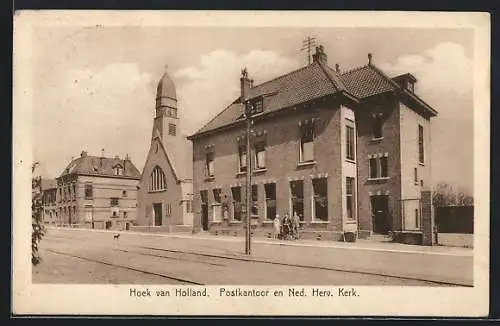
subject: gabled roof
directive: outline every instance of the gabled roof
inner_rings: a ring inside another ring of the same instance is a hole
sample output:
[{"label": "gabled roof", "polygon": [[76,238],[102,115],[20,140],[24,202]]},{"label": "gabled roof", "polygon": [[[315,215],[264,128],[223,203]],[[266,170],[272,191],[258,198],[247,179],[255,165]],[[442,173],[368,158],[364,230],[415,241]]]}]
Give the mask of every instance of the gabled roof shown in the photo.
[{"label": "gabled roof", "polygon": [[369,64],[364,66],[353,69],[345,72],[340,75],[340,78],[343,82],[345,86],[352,94],[361,99],[389,91],[393,91],[399,88],[399,86],[381,71],[373,65]]},{"label": "gabled roof", "polygon": [[[311,64],[274,79],[252,87],[249,91],[249,99],[263,96],[264,113],[276,111],[329,95],[340,93],[355,101],[363,100],[372,96],[393,91],[400,91],[413,100],[433,116],[437,114],[435,110],[417,96],[400,87],[396,82],[371,63],[345,72],[340,74],[320,61],[316,61]],[[234,124],[243,116],[244,110],[240,98],[238,98],[193,135],[189,137],[191,139],[198,135]]]},{"label": "gabled roof", "polygon": [[193,172],[193,154],[192,143],[187,139],[185,135],[179,135],[176,137],[170,137],[164,142],[160,139],[162,138],[158,136],[159,141],[176,178],[179,181],[192,180]]},{"label": "gabled roof", "polygon": [[[301,68],[284,75],[250,88],[248,98],[250,99],[262,96],[264,101],[264,112],[266,113],[275,111],[298,104],[304,103],[313,99],[336,93],[344,89],[342,82],[329,67],[318,62],[315,62],[310,65]],[[224,126],[234,123],[244,112],[241,100],[238,98],[204,126],[195,134],[203,133]]]},{"label": "gabled roof", "polygon": [[[83,175],[102,176],[120,178],[140,179],[140,173],[133,163],[129,159],[112,158],[84,155],[71,161],[61,174],[59,177],[70,174]],[[118,165],[120,165],[123,169],[123,174],[120,176],[115,175],[113,168]]]}]

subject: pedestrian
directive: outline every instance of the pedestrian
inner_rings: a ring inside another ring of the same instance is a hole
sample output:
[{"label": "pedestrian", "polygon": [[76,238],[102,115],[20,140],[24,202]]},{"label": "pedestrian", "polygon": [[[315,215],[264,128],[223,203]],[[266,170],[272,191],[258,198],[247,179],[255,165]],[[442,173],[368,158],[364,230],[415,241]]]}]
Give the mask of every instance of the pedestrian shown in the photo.
[{"label": "pedestrian", "polygon": [[224,195],[224,198],[222,204],[222,211],[223,219],[229,219],[230,211],[230,201],[227,195]]},{"label": "pedestrian", "polygon": [[291,230],[291,222],[287,212],[285,215],[283,219],[283,239],[289,239]]},{"label": "pedestrian", "polygon": [[299,234],[300,222],[300,218],[297,213],[298,212],[294,212],[293,218],[292,220],[293,228],[295,239],[299,239]]},{"label": "pedestrian", "polygon": [[281,223],[280,218],[278,214],[277,213],[273,221],[273,226],[274,230],[273,235],[273,239],[277,240],[278,239],[281,232]]}]

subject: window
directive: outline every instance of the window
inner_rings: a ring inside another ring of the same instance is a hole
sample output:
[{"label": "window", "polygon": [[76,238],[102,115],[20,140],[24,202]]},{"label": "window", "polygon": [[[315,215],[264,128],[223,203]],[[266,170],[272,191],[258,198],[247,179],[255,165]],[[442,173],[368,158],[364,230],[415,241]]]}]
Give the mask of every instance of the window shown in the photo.
[{"label": "window", "polygon": [[213,189],[213,191],[214,201],[219,204],[221,204],[221,189],[219,188],[215,189]]},{"label": "window", "polygon": [[246,172],[247,168],[247,155],[246,146],[239,146],[239,150],[238,148],[239,154],[239,172]]},{"label": "window", "polygon": [[167,112],[167,116],[174,117],[172,118],[177,118],[177,109],[175,108],[168,108],[166,112]]},{"label": "window", "polygon": [[113,168],[114,172],[114,175],[120,176],[123,175],[123,167],[120,165],[118,165]]},{"label": "window", "polygon": [[382,119],[381,115],[376,115],[373,120],[373,139],[378,139],[383,138],[382,132],[382,128],[383,122],[382,124]]},{"label": "window", "polygon": [[85,199],[92,199],[93,197],[93,188],[92,184],[85,184]]},{"label": "window", "polygon": [[192,200],[186,200],[186,213],[192,213],[193,211],[193,205]]},{"label": "window", "polygon": [[313,179],[313,200],[314,210],[313,208],[314,215],[314,219],[324,221],[328,221],[328,207],[327,184],[327,178],[320,178],[318,179]]},{"label": "window", "polygon": [[350,219],[355,219],[355,179],[351,177],[347,177],[346,180],[346,198],[347,218]]},{"label": "window", "polygon": [[213,177],[214,175],[214,153],[212,152],[206,154],[206,168],[207,176],[209,177]]},{"label": "window", "polygon": [[420,163],[424,163],[424,142],[423,127],[420,125],[418,125],[418,139],[419,157],[419,161]]},{"label": "window", "polygon": [[290,216],[293,216],[296,212],[302,222],[304,219],[304,196],[303,181],[301,180],[297,180],[295,181],[291,181],[290,183],[291,205],[291,209]]},{"label": "window", "polygon": [[378,177],[378,173],[377,160],[376,158],[370,158],[369,163],[369,168],[370,174],[369,174],[371,179],[374,179]]},{"label": "window", "polygon": [[168,134],[174,136],[176,135],[176,125],[171,123],[169,123],[168,128]]},{"label": "window", "polygon": [[355,158],[355,144],[354,146],[355,139],[354,128],[351,126],[347,125],[346,128],[346,158],[350,160],[354,160]]},{"label": "window", "polygon": [[261,98],[257,98],[251,102],[251,115],[263,112],[263,99]]},{"label": "window", "polygon": [[119,205],[119,198],[115,197],[111,197],[113,198],[110,198],[110,205],[111,207],[115,207]]},{"label": "window", "polygon": [[268,220],[272,220],[275,218],[276,214],[276,184],[274,183],[264,184],[265,195],[266,199],[266,219]]},{"label": "window", "polygon": [[309,162],[314,160],[313,152],[314,136],[314,125],[308,124],[310,125],[305,125],[301,128],[300,151],[299,156],[300,162]]},{"label": "window", "polygon": [[374,157],[369,159],[369,178],[371,179],[386,178],[388,177],[388,158],[386,153],[385,155],[378,158]]},{"label": "window", "polygon": [[149,190],[152,191],[162,191],[166,190],[167,187],[166,182],[166,178],[164,173],[160,167],[156,166],[153,170],[150,176],[149,185]]},{"label": "window", "polygon": [[73,189],[73,198],[76,198],[76,184],[74,184],[72,185]]},{"label": "window", "polygon": [[251,215],[254,216],[258,216],[258,189],[257,185],[252,185],[251,190],[251,202],[252,200]]},{"label": "window", "polygon": [[122,196],[125,197],[127,197],[127,191],[125,190],[122,191]]},{"label": "window", "polygon": [[410,82],[407,83],[407,88],[409,91],[413,93],[414,91],[414,83]]},{"label": "window", "polygon": [[241,193],[241,187],[239,186],[237,187],[232,187],[231,190],[233,201],[234,212],[233,213],[234,219],[240,221],[242,216],[242,212]]},{"label": "window", "polygon": [[414,171],[414,184],[417,185],[418,185],[418,170],[415,166]]},{"label": "window", "polygon": [[208,204],[208,191],[206,190],[201,190],[200,193],[201,202],[204,204]]},{"label": "window", "polygon": [[127,217],[127,212],[123,212],[123,218],[126,219]]},{"label": "window", "polygon": [[380,177],[383,178],[389,177],[388,176],[388,159],[385,155],[384,157],[381,157],[380,160],[381,170],[380,168],[381,173]]},{"label": "window", "polygon": [[417,209],[415,209],[415,228],[419,229],[420,227],[419,212],[419,210]]},{"label": "window", "polygon": [[266,168],[266,158],[265,143],[261,142],[255,145],[255,166],[257,170]]}]

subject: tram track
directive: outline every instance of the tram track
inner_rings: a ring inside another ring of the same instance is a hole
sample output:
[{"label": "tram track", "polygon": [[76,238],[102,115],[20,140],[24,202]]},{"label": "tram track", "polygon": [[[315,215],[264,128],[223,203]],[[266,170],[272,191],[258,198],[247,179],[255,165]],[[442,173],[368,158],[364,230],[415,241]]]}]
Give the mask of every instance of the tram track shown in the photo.
[{"label": "tram track", "polygon": [[[189,250],[166,248],[151,246],[141,246],[128,243],[123,243],[124,247],[118,248],[114,248],[114,250],[135,255],[140,255],[158,258],[158,259],[184,261],[189,263],[202,264],[231,268],[230,264],[225,264],[221,261],[251,262],[259,264],[267,264],[271,265],[302,269],[319,270],[352,274],[356,275],[365,276],[378,277],[410,282],[421,282],[425,285],[446,286],[474,287],[473,285],[461,280],[446,281],[427,278],[416,275],[399,275],[389,272],[366,270],[355,270],[351,268],[339,266],[326,266],[295,263],[260,257],[254,257],[242,256],[232,253],[220,253],[200,252]],[[152,272],[139,268],[123,265],[115,264],[97,259],[89,258],[48,249],[48,251],[107,265],[161,277],[179,282],[198,285],[204,285],[196,281],[175,277],[170,275]],[[56,238],[66,238],[71,240],[75,240],[74,238],[57,236]],[[169,253],[174,256],[159,254],[158,252]],[[193,256],[199,258],[191,259],[185,258],[188,256]],[[50,239],[59,242],[57,239]],[[133,250],[133,248],[139,249],[141,250]],[[175,255],[181,255],[176,258]]]},{"label": "tram track", "polygon": [[329,271],[336,272],[340,272],[372,276],[392,278],[402,280],[426,282],[431,284],[443,286],[451,286],[474,287],[471,285],[462,283],[431,280],[424,278],[407,276],[395,275],[387,273],[374,272],[370,271],[354,271],[350,269],[321,266],[316,266],[301,264],[282,262],[259,258],[242,257],[217,255],[218,254],[203,253],[174,249],[170,249],[142,246],[132,246],[144,249],[154,250],[187,255],[193,255],[216,259],[222,259],[238,261],[251,262],[274,265],[308,269]]},{"label": "tram track", "polygon": [[44,249],[47,251],[56,254],[79,259],[95,263],[102,264],[107,266],[120,268],[155,276],[171,280],[176,281],[182,284],[206,285],[201,283],[190,280],[172,276],[161,273],[151,272],[146,270],[124,265],[112,263],[105,261],[97,259],[92,258],[84,257],[80,255],[72,254],[67,253],[51,249]]}]

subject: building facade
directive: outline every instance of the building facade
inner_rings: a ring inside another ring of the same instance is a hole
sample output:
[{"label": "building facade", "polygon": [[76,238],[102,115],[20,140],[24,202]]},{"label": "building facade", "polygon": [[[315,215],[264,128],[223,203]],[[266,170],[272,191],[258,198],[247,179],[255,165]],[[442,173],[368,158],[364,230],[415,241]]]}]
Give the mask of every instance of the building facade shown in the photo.
[{"label": "building facade", "polygon": [[175,85],[166,71],[158,83],[156,98],[155,116],[153,120],[151,143],[139,185],[139,205],[138,226],[151,227],[159,229],[177,226],[184,226],[192,228],[193,222],[193,216],[192,203],[193,199],[192,176],[192,146],[190,142],[180,131],[180,120],[178,112],[177,99]]},{"label": "building facade", "polygon": [[57,221],[59,225],[101,229],[128,229],[137,222],[137,188],[140,177],[140,173],[127,155],[124,159],[117,157],[112,158],[92,156],[83,151],[78,159],[73,159],[57,179],[56,197],[58,210],[57,215]]},{"label": "building facade", "polygon": [[[252,204],[250,215],[256,230],[271,230],[271,222],[275,215],[298,214],[301,221],[304,236],[340,239],[344,231],[356,230],[362,237],[402,229],[420,231],[420,193],[424,185],[430,184],[429,154],[430,138],[430,119],[438,113],[413,92],[416,79],[409,73],[391,79],[373,64],[371,54],[367,65],[345,72],[329,67],[324,49],[320,46],[316,50],[311,64],[262,84],[254,85],[246,71],[242,72],[240,97],[190,138],[193,142],[194,172],[193,176],[195,217],[195,229],[221,233],[236,233],[243,230],[242,223],[245,219],[245,175],[252,172],[251,200]],[[249,105],[252,112],[251,151],[252,168],[246,167],[245,105]]]},{"label": "building facade", "polygon": [[56,224],[58,216],[57,201],[57,183],[55,179],[42,179],[41,183],[42,197],[42,202],[43,208],[42,217],[45,224]]}]

